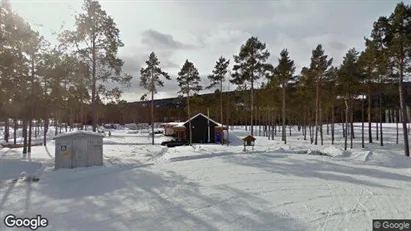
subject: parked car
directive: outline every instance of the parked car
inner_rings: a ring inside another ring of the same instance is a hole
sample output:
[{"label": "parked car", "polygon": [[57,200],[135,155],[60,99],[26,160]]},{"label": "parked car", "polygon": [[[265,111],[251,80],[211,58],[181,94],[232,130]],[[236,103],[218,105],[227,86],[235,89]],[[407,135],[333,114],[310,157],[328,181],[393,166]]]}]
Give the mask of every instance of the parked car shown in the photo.
[{"label": "parked car", "polygon": [[[159,130],[155,130],[154,133],[155,134],[163,134],[163,131]],[[149,134],[152,135],[152,133],[150,130]]]},{"label": "parked car", "polygon": [[189,145],[189,142],[186,140],[172,140],[170,141],[165,141],[160,144],[163,146],[171,147],[182,146]]}]

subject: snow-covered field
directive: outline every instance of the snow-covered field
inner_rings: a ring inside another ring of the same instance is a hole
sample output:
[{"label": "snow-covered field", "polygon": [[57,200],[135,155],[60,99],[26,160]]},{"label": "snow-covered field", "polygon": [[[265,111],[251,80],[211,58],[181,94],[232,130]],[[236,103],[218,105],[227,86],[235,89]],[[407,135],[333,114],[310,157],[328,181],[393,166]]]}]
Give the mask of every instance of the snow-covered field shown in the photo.
[{"label": "snow-covered field", "polygon": [[[104,150],[105,166],[53,171],[54,142],[50,141],[47,146],[34,147],[30,158],[21,160],[21,149],[11,150],[4,148],[0,150],[0,220],[10,213],[20,217],[33,217],[39,214],[48,219],[49,226],[38,230],[66,231],[103,230],[261,230],[372,230],[372,219],[411,219],[411,160],[403,156],[401,143],[395,145],[396,125],[386,124],[384,130],[385,147],[380,147],[378,142],[369,145],[366,137],[366,149],[361,149],[360,129],[356,131],[355,148],[346,152],[342,151],[343,139],[338,125],[335,146],[330,145],[329,136],[325,135],[324,147],[311,145],[294,129],[287,145],[283,145],[279,137],[269,141],[266,137],[257,137],[255,150],[243,152],[240,139],[249,133],[240,128],[230,131],[229,136],[233,143],[229,146],[215,145],[195,145],[191,147],[166,148],[157,144],[168,138],[158,135],[154,147],[147,133],[134,133],[124,130],[112,131],[112,136],[104,138]],[[39,182],[27,182],[20,177],[23,171],[25,176],[40,176]],[[6,228],[1,220],[0,230],[21,230]]]}]

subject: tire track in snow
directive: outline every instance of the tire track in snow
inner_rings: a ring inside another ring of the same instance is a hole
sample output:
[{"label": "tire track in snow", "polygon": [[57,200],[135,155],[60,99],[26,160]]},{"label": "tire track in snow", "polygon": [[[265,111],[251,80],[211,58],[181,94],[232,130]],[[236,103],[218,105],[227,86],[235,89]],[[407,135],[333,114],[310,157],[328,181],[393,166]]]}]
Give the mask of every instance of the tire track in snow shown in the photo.
[{"label": "tire track in snow", "polygon": [[[374,196],[374,194],[370,190],[365,187],[364,186],[364,190],[365,190],[367,194],[370,194],[367,196],[365,201],[361,202],[358,199],[359,204],[364,210],[364,212],[368,222],[371,222],[373,218],[372,217],[370,213],[370,211],[368,207],[365,205],[368,203],[369,199],[373,198]],[[374,198],[373,200],[375,200]]]},{"label": "tire track in snow", "polygon": [[389,194],[378,194],[378,197],[375,198],[373,202],[378,209],[378,211],[385,211],[390,210],[390,214],[394,216],[392,217],[399,218],[403,217],[403,214],[401,214],[395,205],[396,205],[395,202],[397,202],[399,198],[398,199],[398,195],[395,195],[391,193]]},{"label": "tire track in snow", "polygon": [[[348,221],[352,220],[353,213],[359,205],[361,198],[363,198],[363,192],[361,192],[358,197],[358,199],[356,203],[347,211],[345,210],[343,206],[341,207],[344,215],[340,220],[339,225],[334,227],[334,231],[337,227],[345,227],[345,225],[348,218]],[[346,194],[347,196],[354,197],[355,194],[356,196],[356,193],[352,193],[350,194]],[[355,187],[351,187],[353,186],[349,187],[356,190]],[[351,223],[348,222],[349,227]]]},{"label": "tire track in snow", "polygon": [[[367,196],[366,192],[369,193],[369,189],[368,191],[364,186],[363,188],[360,197],[356,198],[357,203],[354,205],[354,209],[353,209],[348,212],[351,212],[346,215],[350,217],[349,221],[350,220],[352,220],[352,218],[355,213],[354,214],[355,208],[356,210],[358,206],[364,209],[364,212],[370,222],[372,220],[368,207],[365,206],[365,205],[371,197],[371,195],[369,195]],[[352,224],[350,221],[348,224],[349,225],[348,228],[350,228]]]},{"label": "tire track in snow", "polygon": [[[367,219],[363,222],[371,222],[373,218],[370,213],[370,210],[367,205],[367,204],[371,198],[375,201],[374,193],[366,187],[362,186],[361,189],[356,189],[355,187],[351,187],[352,189],[361,190],[359,195],[358,197],[354,196],[358,194],[355,191],[351,194],[347,194],[347,196],[354,197],[356,198],[356,202],[350,210],[346,212],[345,217],[340,220],[340,224],[339,227],[347,227],[349,231],[349,229],[353,223],[349,221],[350,221],[354,220],[353,216],[358,214],[359,213],[360,217],[362,215]],[[359,207],[363,209],[363,211],[357,209]],[[347,218],[348,218],[348,222],[346,222]],[[348,228],[347,226],[346,224],[348,224]]]},{"label": "tire track in snow", "polygon": [[[325,181],[325,183],[327,186],[329,190],[330,195],[334,198],[333,202],[337,202],[337,206],[341,209],[339,211],[340,213],[343,209],[342,204],[343,206],[341,198],[334,193],[332,187],[331,189],[330,184]],[[324,220],[322,225],[317,224],[321,227],[318,227],[323,231],[325,231],[326,226],[330,217],[330,211],[327,211],[327,214]]]}]

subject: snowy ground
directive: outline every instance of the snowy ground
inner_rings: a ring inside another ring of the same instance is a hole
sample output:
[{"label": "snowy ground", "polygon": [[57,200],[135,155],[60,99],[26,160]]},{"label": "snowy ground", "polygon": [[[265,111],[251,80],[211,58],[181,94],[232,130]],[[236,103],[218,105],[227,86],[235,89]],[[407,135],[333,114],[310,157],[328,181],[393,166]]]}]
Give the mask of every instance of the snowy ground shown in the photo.
[{"label": "snowy ground", "polygon": [[[338,125],[336,146],[330,146],[329,136],[325,136],[324,146],[313,146],[294,129],[287,145],[283,145],[276,136],[274,142],[264,137],[257,137],[255,151],[243,152],[240,139],[249,133],[237,128],[229,133],[233,144],[229,146],[215,145],[196,145],[192,147],[168,148],[158,145],[166,137],[156,136],[157,145],[153,146],[147,132],[134,134],[124,130],[112,131],[112,136],[104,139],[105,166],[53,171],[54,144],[52,140],[46,147],[33,147],[33,152],[29,160],[21,160],[21,150],[0,149],[0,219],[11,213],[21,217],[33,217],[38,213],[49,220],[50,226],[38,230],[68,231],[81,230],[253,230],[372,230],[371,219],[387,218],[411,218],[411,159],[402,156],[402,144],[395,144],[396,127],[389,124],[385,128],[385,147],[379,147],[378,142],[371,144],[366,143],[367,149],[360,149],[361,133],[356,130],[355,149],[343,152],[341,148],[343,144]],[[20,177],[24,170],[26,175],[41,177],[39,182],[11,181]],[[9,230],[0,221],[0,230]],[[322,152],[328,156],[314,155]]]}]

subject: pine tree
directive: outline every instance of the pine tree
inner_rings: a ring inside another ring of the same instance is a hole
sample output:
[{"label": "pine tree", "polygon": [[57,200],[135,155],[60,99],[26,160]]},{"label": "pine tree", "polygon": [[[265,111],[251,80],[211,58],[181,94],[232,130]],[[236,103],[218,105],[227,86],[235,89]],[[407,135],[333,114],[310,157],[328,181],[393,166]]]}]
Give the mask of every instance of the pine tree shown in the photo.
[{"label": "pine tree", "polygon": [[367,95],[368,107],[367,111],[368,123],[368,131],[369,143],[373,143],[372,134],[372,97],[373,91],[376,85],[377,77],[376,69],[377,67],[377,54],[376,45],[373,40],[365,39],[366,40],[365,44],[367,48],[360,54],[359,60],[362,64],[362,73],[365,78],[365,82]]},{"label": "pine tree", "polygon": [[250,37],[245,44],[241,46],[240,51],[238,55],[234,55],[234,60],[235,64],[233,68],[232,79],[229,81],[237,85],[241,85],[245,83],[250,83],[250,90],[251,98],[250,106],[251,112],[250,110],[251,135],[254,135],[254,130],[253,126],[254,122],[254,97],[255,81],[259,79],[260,77],[265,76],[270,66],[266,62],[270,54],[266,49],[266,44],[259,41],[257,37]]},{"label": "pine tree", "polygon": [[132,77],[129,74],[122,74],[123,60],[117,57],[118,49],[124,45],[119,36],[120,32],[111,16],[107,14],[98,1],[90,0],[85,0],[82,8],[83,12],[76,16],[76,30],[72,31],[64,31],[60,36],[60,40],[63,45],[71,45],[75,48],[76,52],[84,61],[88,63],[91,68],[91,91],[92,119],[93,131],[95,132],[97,128],[97,98],[108,93],[119,93],[119,88],[108,90],[105,84],[115,82],[128,86]]},{"label": "pine tree", "polygon": [[[344,150],[347,150],[348,128],[348,124],[353,122],[349,120],[352,107],[352,101],[355,95],[358,94],[358,83],[360,79],[360,69],[358,65],[358,57],[359,53],[353,48],[347,52],[344,58],[343,62],[339,70],[339,74],[337,78],[337,86],[342,94],[344,95],[345,111],[345,133]],[[351,149],[352,147],[352,142],[353,134],[351,131]]]},{"label": "pine tree", "polygon": [[35,94],[36,92],[38,68],[40,61],[41,56],[40,54],[42,49],[46,45],[43,37],[37,32],[32,31],[29,41],[28,52],[29,57],[30,61],[29,67],[30,65],[30,87],[31,89],[29,94],[30,98],[30,106],[29,119],[28,142],[28,151],[29,155],[31,153],[32,141],[32,131],[34,115],[34,107],[37,102],[35,102],[36,96]]},{"label": "pine tree", "polygon": [[330,101],[331,121],[331,143],[333,146],[335,139],[335,123],[334,125],[335,119],[335,100],[337,96],[336,93],[335,85],[338,74],[339,71],[337,67],[331,67],[327,72],[325,80],[326,88],[328,92],[327,97],[328,95],[328,100]]},{"label": "pine tree", "polygon": [[[0,37],[1,41],[0,54],[0,72],[2,80],[1,86],[6,88],[1,90],[0,99],[1,103],[14,104],[21,103],[19,112],[23,122],[23,157],[25,158],[28,151],[27,147],[28,141],[27,122],[29,115],[27,109],[31,104],[33,102],[28,102],[29,98],[29,92],[30,87],[28,83],[30,78],[29,74],[31,65],[30,58],[32,54],[33,47],[37,46],[33,42],[33,38],[37,35],[26,21],[12,9],[9,1],[2,1],[0,5],[0,28],[2,33]],[[14,91],[17,87],[20,91]]]},{"label": "pine tree", "polygon": [[302,101],[304,110],[305,118],[305,122],[304,140],[306,140],[307,132],[307,125],[309,129],[310,141],[311,145],[314,141],[311,130],[313,122],[312,117],[311,109],[314,108],[313,102],[315,102],[315,95],[313,94],[313,90],[315,87],[315,77],[312,71],[307,67],[303,67],[300,73],[298,89],[299,95],[303,96],[302,97]]},{"label": "pine tree", "polygon": [[[151,117],[152,139],[152,145],[154,145],[154,96],[157,92],[157,87],[164,87],[164,82],[159,77],[163,77],[167,80],[171,80],[170,76],[159,67],[160,63],[157,57],[153,51],[149,56],[149,58],[146,62],[147,68],[141,68],[140,73],[140,86],[144,87],[151,95]],[[142,96],[142,100],[147,97],[147,93]]]},{"label": "pine tree", "polygon": [[[177,79],[180,90],[178,93],[181,97],[187,97],[187,111],[189,120],[191,118],[190,109],[190,96],[199,94],[197,93],[202,90],[202,86],[200,85],[201,79],[199,73],[197,69],[191,61],[190,63],[187,59],[179,72]],[[189,122],[189,142],[191,146],[192,144],[192,132],[191,119]]]},{"label": "pine tree", "polygon": [[[409,71],[411,62],[411,7],[402,3],[398,3],[392,14],[388,17],[380,17],[374,25],[372,37],[382,46],[381,51],[386,51],[386,53],[391,60],[392,75],[398,75],[399,94],[402,123],[404,143],[404,152],[405,156],[410,156],[408,133],[407,126],[408,120],[405,101],[404,86],[404,76],[406,76]],[[384,61],[380,66],[385,69]]]},{"label": "pine tree", "polygon": [[274,78],[275,79],[280,83],[282,91],[282,139],[286,145],[286,94],[287,88],[289,81],[293,79],[294,71],[295,73],[295,68],[294,61],[290,59],[287,49],[283,49],[280,54],[280,58],[278,59],[279,63],[274,69],[271,79],[272,82]]},{"label": "pine tree", "polygon": [[4,138],[5,142],[9,142],[9,122],[10,110],[6,110],[6,108],[10,108],[11,93],[10,91],[12,84],[11,79],[13,60],[13,53],[12,51],[13,45],[11,45],[13,41],[10,36],[12,32],[13,26],[10,26],[12,21],[12,10],[9,1],[3,0],[0,3],[0,31],[1,29],[0,38],[0,105],[3,105],[0,109],[1,114],[5,116],[5,125]]},{"label": "pine tree", "polygon": [[228,73],[228,68],[230,61],[225,59],[224,57],[220,57],[216,63],[216,64],[213,71],[212,70],[212,75],[209,75],[208,78],[211,82],[209,86],[206,87],[206,89],[210,89],[215,87],[218,86],[219,93],[220,97],[220,120],[223,124],[223,93],[223,83],[225,82],[227,73]]},{"label": "pine tree", "polygon": [[[321,108],[321,104],[320,99],[321,95],[321,89],[326,72],[331,65],[333,60],[332,58],[328,59],[328,57],[325,53],[321,44],[319,44],[316,49],[312,51],[312,54],[310,68],[311,73],[315,76],[316,83],[316,87],[315,120],[315,140],[314,142],[316,146],[317,144],[318,132],[320,128],[322,134],[322,125],[320,119],[322,111]],[[321,142],[322,144],[322,139]]]}]

